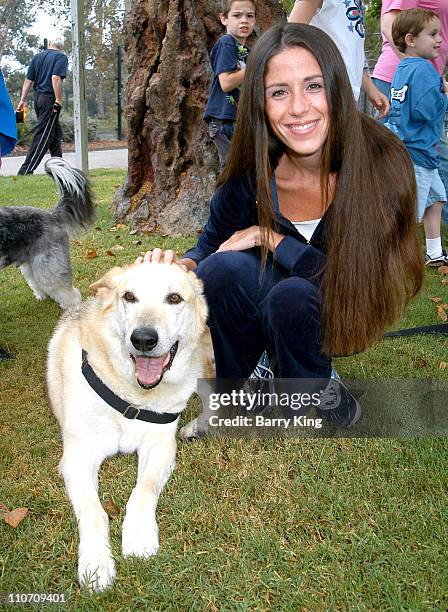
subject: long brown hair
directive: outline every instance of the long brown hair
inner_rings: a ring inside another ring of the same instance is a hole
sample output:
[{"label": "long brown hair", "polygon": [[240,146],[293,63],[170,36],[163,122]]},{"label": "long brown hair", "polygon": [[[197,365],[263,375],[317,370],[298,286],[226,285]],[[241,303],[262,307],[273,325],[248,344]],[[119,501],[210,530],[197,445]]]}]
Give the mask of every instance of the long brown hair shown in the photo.
[{"label": "long brown hair", "polygon": [[321,169],[321,189],[328,191],[330,173],[337,173],[335,196],[327,215],[325,240],[327,255],[323,278],[323,350],[330,355],[342,355],[364,350],[381,337],[386,327],[391,325],[402,313],[407,303],[420,290],[423,280],[423,263],[416,222],[416,186],[413,166],[404,146],[390,131],[357,110],[344,62],[336,46],[327,34],[313,26],[291,23],[272,27],[259,40],[250,54],[238,109],[235,129],[228,161],[217,183],[222,184],[245,173],[255,177],[259,223],[262,231],[262,263],[266,262],[268,233],[276,226],[270,184],[271,178],[285,147],[272,133],[265,112],[265,92],[264,79],[268,61],[284,49],[296,46],[303,47],[312,53],[322,70],[330,117],[329,133],[323,147]]}]

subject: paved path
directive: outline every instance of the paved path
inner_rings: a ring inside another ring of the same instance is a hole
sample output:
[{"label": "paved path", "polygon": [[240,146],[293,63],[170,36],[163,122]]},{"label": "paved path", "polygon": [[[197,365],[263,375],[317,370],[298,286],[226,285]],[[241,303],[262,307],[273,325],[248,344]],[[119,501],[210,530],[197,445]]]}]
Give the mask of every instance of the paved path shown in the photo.
[{"label": "paved path", "polygon": [[[126,169],[127,165],[128,153],[127,149],[111,149],[107,150],[101,150],[89,151],[88,155],[89,161],[89,169],[102,168],[119,168]],[[2,165],[0,169],[0,176],[7,176],[16,175],[25,158],[21,156],[19,157],[2,157]],[[70,164],[74,165],[75,161],[75,154],[68,152],[62,155]],[[44,171],[44,163],[50,156],[46,155],[34,174],[42,174]]]}]

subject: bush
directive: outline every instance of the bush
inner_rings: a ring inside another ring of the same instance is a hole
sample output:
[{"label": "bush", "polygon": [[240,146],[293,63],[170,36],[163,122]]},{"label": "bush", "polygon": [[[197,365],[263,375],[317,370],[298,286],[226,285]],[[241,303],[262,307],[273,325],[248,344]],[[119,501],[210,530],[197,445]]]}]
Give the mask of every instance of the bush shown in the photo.
[{"label": "bush", "polygon": [[28,122],[26,123],[17,124],[17,145],[24,146],[29,145],[32,139],[32,130],[35,124],[34,122]]},{"label": "bush", "polygon": [[[33,130],[37,121],[32,119],[23,124],[17,124],[18,140],[17,144],[21,146],[25,146],[30,144],[33,136]],[[74,143],[74,121],[72,117],[66,117],[62,116],[60,120],[63,142],[68,143]],[[88,123],[88,141],[91,142],[96,140],[97,134],[97,126],[95,121],[89,120]]]},{"label": "bush", "polygon": [[[74,122],[73,118],[62,115],[60,122],[62,130],[63,136],[63,141],[67,143],[73,143],[75,138],[74,135]],[[91,142],[96,140],[96,135],[97,127],[96,122],[88,119],[88,141]]]}]

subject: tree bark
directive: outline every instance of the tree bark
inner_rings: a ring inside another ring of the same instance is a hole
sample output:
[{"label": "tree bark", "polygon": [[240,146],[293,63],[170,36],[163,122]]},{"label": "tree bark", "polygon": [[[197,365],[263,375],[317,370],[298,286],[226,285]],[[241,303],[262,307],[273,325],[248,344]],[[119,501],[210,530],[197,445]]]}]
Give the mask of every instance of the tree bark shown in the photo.
[{"label": "tree bark", "polygon": [[[139,228],[143,231],[171,234],[193,234],[201,229],[208,215],[209,201],[214,189],[219,165],[214,146],[208,138],[206,126],[202,119],[212,78],[209,51],[223,31],[218,18],[220,0],[132,0],[126,21],[127,51],[128,62],[127,107],[129,162],[127,179],[115,198],[115,220]],[[257,23],[260,30],[266,29],[274,21],[285,18],[279,0],[258,0]]]}]

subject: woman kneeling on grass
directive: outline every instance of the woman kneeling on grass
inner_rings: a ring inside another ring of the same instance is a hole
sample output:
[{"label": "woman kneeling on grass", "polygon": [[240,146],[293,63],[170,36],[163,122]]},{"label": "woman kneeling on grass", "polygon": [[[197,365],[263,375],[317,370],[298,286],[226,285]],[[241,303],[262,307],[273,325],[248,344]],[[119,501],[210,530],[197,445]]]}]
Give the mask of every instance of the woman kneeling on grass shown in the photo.
[{"label": "woman kneeling on grass", "polygon": [[[307,25],[289,24],[270,28],[256,43],[248,63],[230,155],[211,202],[210,216],[197,245],[178,260],[172,251],[153,250],[145,255],[145,261],[174,261],[197,273],[202,280],[209,307],[209,324],[213,343],[218,379],[248,379],[264,349],[276,357],[275,375],[281,378],[331,379],[331,355],[348,355],[369,348],[402,313],[407,303],[422,287],[423,263],[415,219],[416,193],[413,166],[402,143],[384,127],[357,110],[344,63],[333,41],[319,29]],[[323,415],[344,428],[353,424],[360,416],[359,406],[344,388],[338,407]]]}]

